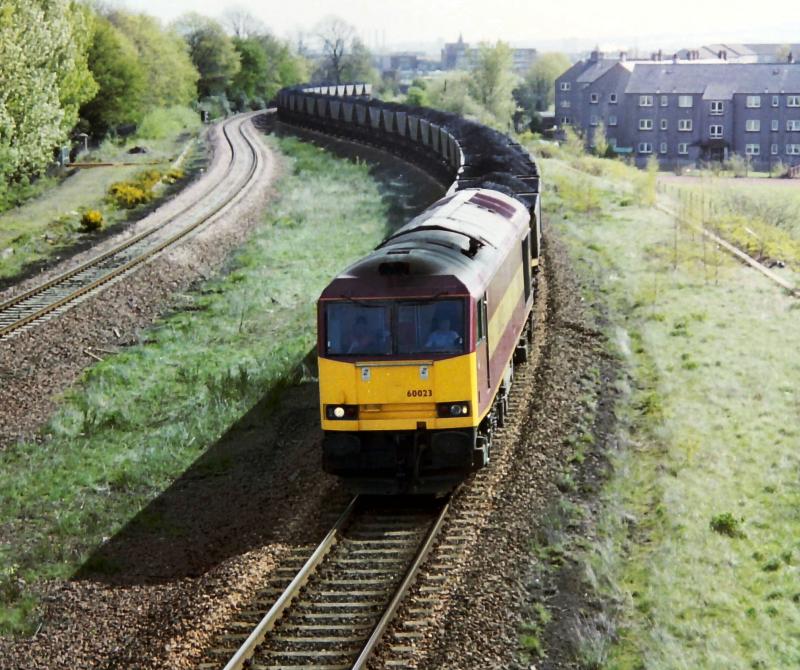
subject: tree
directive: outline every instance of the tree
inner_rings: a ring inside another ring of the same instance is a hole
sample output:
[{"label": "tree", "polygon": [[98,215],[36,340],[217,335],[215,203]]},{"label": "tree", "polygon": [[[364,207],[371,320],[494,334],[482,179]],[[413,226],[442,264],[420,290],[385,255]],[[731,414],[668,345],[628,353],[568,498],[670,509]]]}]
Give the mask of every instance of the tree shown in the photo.
[{"label": "tree", "polygon": [[516,79],[512,71],[513,57],[510,47],[502,41],[498,41],[494,46],[484,43],[480,44],[474,60],[468,87],[469,93],[475,100],[492,114],[502,128],[506,128],[510,125],[516,106],[512,93]]},{"label": "tree", "polygon": [[223,23],[229,30],[234,37],[240,39],[246,39],[256,37],[267,33],[267,27],[263,22],[246,9],[242,7],[234,6],[225,11],[223,15]]},{"label": "tree", "polygon": [[81,107],[80,116],[88,123],[90,132],[96,136],[103,136],[110,129],[126,123],[138,123],[143,113],[141,100],[146,84],[146,74],[138,59],[138,53],[134,44],[104,17],[98,15],[95,19],[95,31],[88,55],[89,68],[99,88],[96,96]]},{"label": "tree", "polygon": [[158,20],[146,15],[115,10],[106,15],[112,24],[128,37],[137,49],[140,64],[146,76],[146,84],[141,98],[142,108],[146,111],[159,107],[167,107],[175,105],[188,105],[197,99],[197,83],[199,75],[190,58],[187,45],[175,31],[165,29]]},{"label": "tree", "polygon": [[515,90],[515,96],[519,105],[530,112],[537,111],[547,111],[554,103],[554,88],[556,78],[565,72],[570,66],[570,62],[566,55],[559,53],[546,53],[538,56],[524,77],[522,83]]},{"label": "tree", "polygon": [[592,145],[595,155],[602,157],[606,157],[610,145],[609,144],[604,123],[600,122],[593,130],[592,137]]},{"label": "tree", "polygon": [[241,67],[239,55],[231,40],[217,21],[191,12],[176,20],[174,26],[178,33],[182,35],[188,45],[191,58],[200,76],[198,83],[198,92],[201,97],[205,97],[223,94]]},{"label": "tree", "polygon": [[331,83],[338,84],[348,81],[364,80],[368,77],[372,78],[370,55],[364,44],[358,39],[355,28],[338,17],[330,16],[321,21],[317,26],[316,31],[321,50],[322,56],[315,72],[314,79]]},{"label": "tree", "polygon": [[85,7],[69,0],[4,0],[0,12],[0,190],[4,190],[10,181],[19,181],[42,173],[52,159],[54,148],[64,143],[76,121],[79,106],[94,95],[97,87],[87,67],[87,47],[92,38],[92,25]]},{"label": "tree", "polygon": [[426,90],[412,84],[407,91],[406,104],[413,106],[424,107],[430,106],[430,102]]}]

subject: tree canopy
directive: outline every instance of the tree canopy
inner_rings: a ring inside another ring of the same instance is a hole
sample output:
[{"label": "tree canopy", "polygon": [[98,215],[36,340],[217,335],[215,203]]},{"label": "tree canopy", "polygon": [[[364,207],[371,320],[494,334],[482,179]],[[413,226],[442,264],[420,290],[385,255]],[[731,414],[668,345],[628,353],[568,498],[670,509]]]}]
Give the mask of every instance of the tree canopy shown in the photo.
[{"label": "tree canopy", "polygon": [[231,39],[225,32],[221,24],[214,20],[192,12],[179,18],[174,25],[178,33],[182,35],[188,46],[191,59],[199,74],[198,89],[200,97],[205,97],[223,94],[241,68],[240,55]]}]

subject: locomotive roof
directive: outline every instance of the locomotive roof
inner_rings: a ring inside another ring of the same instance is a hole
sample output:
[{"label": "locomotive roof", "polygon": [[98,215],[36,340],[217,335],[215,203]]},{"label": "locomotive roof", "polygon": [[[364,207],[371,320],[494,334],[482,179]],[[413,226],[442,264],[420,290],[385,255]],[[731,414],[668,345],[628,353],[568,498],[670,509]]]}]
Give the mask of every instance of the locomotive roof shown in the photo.
[{"label": "locomotive roof", "polygon": [[323,293],[322,299],[353,296],[370,297],[384,295],[418,295],[433,290],[443,293],[469,293],[476,297],[482,294],[491,278],[515,245],[528,233],[530,217],[523,203],[500,192],[487,189],[467,189],[441,199],[387,238],[372,252],[350,266],[335,279]]}]

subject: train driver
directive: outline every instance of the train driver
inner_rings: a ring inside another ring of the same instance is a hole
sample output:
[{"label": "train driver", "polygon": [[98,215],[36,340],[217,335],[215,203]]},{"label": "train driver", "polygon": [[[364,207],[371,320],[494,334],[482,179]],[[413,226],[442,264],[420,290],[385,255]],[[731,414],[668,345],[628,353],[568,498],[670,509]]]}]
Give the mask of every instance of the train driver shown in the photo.
[{"label": "train driver", "polygon": [[459,349],[461,342],[461,335],[456,331],[451,329],[450,320],[447,318],[441,318],[433,322],[434,328],[428,338],[425,345],[426,349],[434,351],[450,351]]}]

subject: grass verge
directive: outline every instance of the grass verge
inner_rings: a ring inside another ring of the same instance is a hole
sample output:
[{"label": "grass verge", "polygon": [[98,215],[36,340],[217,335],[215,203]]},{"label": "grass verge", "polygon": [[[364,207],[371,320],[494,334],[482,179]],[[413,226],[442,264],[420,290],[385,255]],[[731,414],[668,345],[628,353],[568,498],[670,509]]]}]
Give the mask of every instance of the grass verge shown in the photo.
[{"label": "grass verge", "polygon": [[[585,196],[556,188],[546,195],[550,223],[568,244],[576,265],[583,276],[587,303],[602,303],[607,316],[606,334],[630,375],[618,383],[624,392],[617,406],[620,450],[610,455],[614,469],[601,495],[589,547],[573,542],[569,557],[581,566],[584,587],[600,597],[605,611],[588,618],[574,636],[575,655],[584,667],[631,668],[782,668],[800,665],[800,483],[800,367],[791,336],[800,326],[800,305],[761,276],[731,261],[697,235],[680,228],[658,211],[622,201],[626,188],[608,174],[586,178],[588,187],[597,190],[594,209],[584,209]],[[576,178],[561,160],[544,160],[545,182]]]},{"label": "grass verge", "polygon": [[[141,214],[141,208],[132,212],[112,204],[105,198],[113,183],[131,179],[145,167],[167,173],[170,165],[197,133],[201,124],[196,114],[187,109],[175,108],[168,110],[156,110],[146,117],[137,136],[121,143],[107,140],[98,148],[80,158],[80,162],[116,162],[137,163],[132,166],[114,166],[86,169],[76,169],[64,179],[48,178],[37,181],[27,189],[27,196],[13,208],[0,213],[0,281],[13,279],[32,267],[77,245],[91,244],[98,234],[82,230],[81,223],[82,214],[89,209],[102,212],[106,227],[112,227]],[[135,145],[146,147],[148,153],[140,154],[127,153]],[[159,198],[171,195],[175,188],[159,190]]]},{"label": "grass verge", "polygon": [[141,343],[90,368],[77,388],[70,392],[37,443],[22,443],[0,454],[0,526],[2,530],[0,590],[0,629],[6,632],[28,632],[36,620],[36,584],[46,578],[66,578],[104,538],[115,533],[205,451],[269,390],[286,381],[315,340],[315,299],[327,281],[350,260],[368,251],[386,232],[386,207],[366,165],[335,159],[318,148],[287,137],[274,145],[288,156],[288,170],[279,187],[280,197],[271,204],[265,222],[233,260],[228,273],[182,298],[185,309],[162,320],[144,335]]}]

